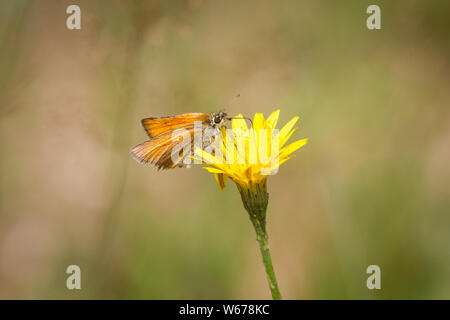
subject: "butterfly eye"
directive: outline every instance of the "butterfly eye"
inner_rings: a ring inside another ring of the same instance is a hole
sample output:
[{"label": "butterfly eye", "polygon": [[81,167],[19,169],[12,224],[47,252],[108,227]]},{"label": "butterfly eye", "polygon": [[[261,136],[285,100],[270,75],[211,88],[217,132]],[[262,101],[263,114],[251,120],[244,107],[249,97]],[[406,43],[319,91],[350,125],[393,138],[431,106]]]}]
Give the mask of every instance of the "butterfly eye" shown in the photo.
[{"label": "butterfly eye", "polygon": [[214,123],[218,124],[218,122],[219,124],[221,120],[220,117],[216,116],[214,119]]}]

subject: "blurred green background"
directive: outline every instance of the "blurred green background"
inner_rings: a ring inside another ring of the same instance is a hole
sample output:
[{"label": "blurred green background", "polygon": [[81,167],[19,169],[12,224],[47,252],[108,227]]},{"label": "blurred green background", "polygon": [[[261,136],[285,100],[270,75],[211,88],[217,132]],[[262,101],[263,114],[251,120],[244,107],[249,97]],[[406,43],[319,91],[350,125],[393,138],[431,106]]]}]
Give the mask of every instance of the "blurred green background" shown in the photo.
[{"label": "blurred green background", "polygon": [[[266,116],[277,107],[281,109],[280,125],[297,115],[301,117],[295,138],[310,137],[310,142],[269,181],[268,229],[273,260],[283,298],[310,299],[450,298],[450,89],[450,1],[212,1],[125,1],[7,0],[0,3],[0,271],[0,298],[113,299],[267,299],[270,295],[253,229],[233,183],[220,193],[212,176],[198,167],[160,172],[133,161],[128,149],[147,138],[139,122],[143,117],[192,112],[216,112],[238,92],[242,97],[227,109],[230,114],[263,112]],[[66,290],[66,267],[72,263],[81,266],[82,290]],[[382,30],[366,29],[366,9],[371,3],[380,5]],[[66,29],[66,8],[73,3],[81,6],[81,30]],[[373,263],[381,267],[381,290],[366,289],[366,268]]]}]

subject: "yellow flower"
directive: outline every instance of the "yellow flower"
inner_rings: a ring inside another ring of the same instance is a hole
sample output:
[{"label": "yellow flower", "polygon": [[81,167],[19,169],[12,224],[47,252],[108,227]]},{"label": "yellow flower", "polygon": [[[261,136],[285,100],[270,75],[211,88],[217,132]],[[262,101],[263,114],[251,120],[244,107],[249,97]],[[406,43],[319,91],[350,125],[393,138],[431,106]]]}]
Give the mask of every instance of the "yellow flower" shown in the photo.
[{"label": "yellow flower", "polygon": [[221,190],[225,187],[227,177],[235,182],[240,193],[243,204],[254,227],[260,248],[269,286],[273,299],[281,299],[280,293],[273,268],[268,245],[268,236],[266,230],[266,213],[268,202],[268,196],[266,184],[267,176],[277,173],[279,166],[291,158],[292,153],[307,143],[307,139],[298,140],[286,146],[286,143],[297,128],[292,129],[300,117],[296,116],[292,119],[279,131],[275,129],[279,116],[279,110],[275,110],[266,120],[261,113],[256,113],[250,130],[241,114],[232,119],[232,128],[231,132],[222,127],[222,137],[218,135],[214,144],[214,155],[200,148],[195,147],[195,156],[208,165],[205,169],[214,174]]},{"label": "yellow flower", "polygon": [[[308,139],[304,139],[298,140],[286,146],[285,145],[291,136],[298,128],[293,128],[299,117],[295,116],[278,132],[274,131],[278,120],[280,111],[276,110],[265,120],[262,113],[255,113],[252,126],[253,127],[249,129],[245,120],[240,114],[232,119],[232,135],[226,134],[225,129],[222,130],[223,148],[224,151],[221,159],[217,154],[213,155],[199,148],[195,148],[195,155],[208,165],[205,169],[214,174],[219,187],[222,190],[226,185],[227,176],[231,179],[239,186],[244,186],[261,182],[271,175],[277,172],[279,166],[291,158],[296,157],[292,153],[307,143]],[[242,144],[237,143],[241,140]]]}]

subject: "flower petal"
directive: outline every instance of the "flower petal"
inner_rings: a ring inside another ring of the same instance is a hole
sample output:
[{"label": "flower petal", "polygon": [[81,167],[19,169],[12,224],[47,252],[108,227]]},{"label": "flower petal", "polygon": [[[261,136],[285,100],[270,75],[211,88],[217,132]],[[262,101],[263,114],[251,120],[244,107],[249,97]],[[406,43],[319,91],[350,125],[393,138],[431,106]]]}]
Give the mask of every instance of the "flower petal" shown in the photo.
[{"label": "flower petal", "polygon": [[244,131],[244,132],[248,130],[247,124],[242,114],[239,114],[235,117],[233,117],[232,122],[232,130],[234,131],[239,130],[239,129]]},{"label": "flower petal", "polygon": [[202,149],[196,146],[194,150],[196,157],[201,159],[203,162],[208,164],[214,167],[219,168],[220,168],[221,165],[214,156],[206,152]]},{"label": "flower petal", "polygon": [[292,129],[283,139],[280,139],[279,144],[279,146],[280,148],[284,146],[285,144],[289,139],[292,135],[298,128],[296,128]]},{"label": "flower petal", "polygon": [[287,161],[292,158],[296,157],[296,155],[294,155],[286,157],[279,162],[278,166],[280,166]]},{"label": "flower petal", "polygon": [[258,133],[258,129],[264,129],[264,118],[262,113],[255,113],[253,123],[253,127]]},{"label": "flower petal", "polygon": [[214,175],[217,183],[220,189],[221,190],[222,190],[226,187],[227,181],[227,176],[226,176],[222,173],[215,173]]},{"label": "flower petal", "polygon": [[306,138],[294,142],[290,144],[286,147],[281,150],[279,156],[280,162],[283,161],[284,158],[288,156],[293,152],[301,147],[307,143],[308,139]]},{"label": "flower petal", "polygon": [[274,129],[277,123],[279,118],[280,111],[279,109],[275,111],[267,118],[266,123],[266,127],[269,129]]},{"label": "flower petal", "polygon": [[299,118],[300,117],[296,116],[293,118],[279,131],[280,141],[283,141],[285,137],[289,134],[290,131],[298,120]]},{"label": "flower petal", "polygon": [[203,169],[204,169],[211,173],[222,174],[223,174],[223,170],[211,167],[203,167]]}]

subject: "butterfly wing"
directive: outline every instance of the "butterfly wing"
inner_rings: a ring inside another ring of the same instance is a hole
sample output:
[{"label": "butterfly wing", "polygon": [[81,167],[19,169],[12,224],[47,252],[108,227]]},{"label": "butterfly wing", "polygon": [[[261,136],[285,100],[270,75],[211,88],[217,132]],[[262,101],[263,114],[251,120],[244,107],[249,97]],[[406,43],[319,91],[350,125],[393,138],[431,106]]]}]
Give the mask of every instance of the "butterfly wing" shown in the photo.
[{"label": "butterfly wing", "polygon": [[[151,164],[158,169],[167,169],[177,166],[183,166],[182,161],[186,155],[184,150],[190,150],[192,144],[193,124],[192,128],[171,130],[173,131],[166,134],[164,134],[140,144],[134,147],[131,151],[132,155],[138,162]],[[176,148],[173,157],[172,154],[173,148]]]},{"label": "butterfly wing", "polygon": [[141,122],[151,140],[149,140],[134,147],[131,152],[137,161],[143,163],[150,163],[158,169],[166,169],[173,168],[177,166],[182,167],[185,165],[183,160],[190,154],[194,141],[193,137],[195,122],[200,122],[204,125],[208,125],[211,115],[203,113],[189,113],[168,117],[154,117],[143,119]]},{"label": "butterfly wing", "polygon": [[210,119],[211,115],[204,113],[187,113],[174,116],[160,117],[151,117],[141,120],[141,124],[147,133],[149,138],[153,138],[165,133],[176,129],[182,127],[186,127],[191,125],[197,121],[204,123]]}]

